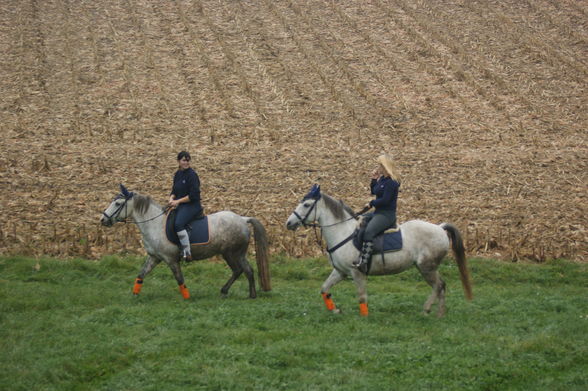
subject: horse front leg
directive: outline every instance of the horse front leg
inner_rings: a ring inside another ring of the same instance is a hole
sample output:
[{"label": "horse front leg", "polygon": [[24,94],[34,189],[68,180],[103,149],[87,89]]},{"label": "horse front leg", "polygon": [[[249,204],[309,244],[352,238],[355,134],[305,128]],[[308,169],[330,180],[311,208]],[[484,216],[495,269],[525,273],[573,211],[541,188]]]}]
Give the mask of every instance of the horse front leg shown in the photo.
[{"label": "horse front leg", "polygon": [[180,292],[184,299],[189,299],[190,295],[188,290],[184,282],[183,276],[179,262],[177,259],[172,259],[171,261],[167,261],[168,265],[170,268],[178,284]]},{"label": "horse front leg", "polygon": [[134,295],[138,295],[140,292],[142,287],[143,281],[146,275],[151,272],[152,269],[160,263],[160,260],[150,255],[148,255],[144,263],[140,272],[135,281],[132,291]]},{"label": "horse front leg", "polygon": [[340,310],[336,308],[335,304],[329,292],[332,287],[333,286],[344,279],[346,277],[334,268],[333,270],[327,279],[326,279],[321,288],[321,294],[323,298],[326,308],[330,311],[334,313],[340,313]]},{"label": "horse front leg", "polygon": [[352,269],[352,277],[356,285],[359,301],[359,308],[361,316],[368,316],[367,289],[367,276],[363,273],[356,269]]}]

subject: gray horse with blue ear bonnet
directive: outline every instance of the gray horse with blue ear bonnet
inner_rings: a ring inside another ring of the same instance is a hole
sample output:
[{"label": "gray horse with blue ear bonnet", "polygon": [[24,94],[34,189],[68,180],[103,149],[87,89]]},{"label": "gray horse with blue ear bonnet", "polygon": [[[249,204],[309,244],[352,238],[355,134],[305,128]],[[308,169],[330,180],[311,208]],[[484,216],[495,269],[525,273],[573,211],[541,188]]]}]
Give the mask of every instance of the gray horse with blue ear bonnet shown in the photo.
[{"label": "gray horse with blue ear bonnet", "polygon": [[[206,259],[216,255],[221,255],[232,270],[232,275],[221,290],[222,295],[227,295],[232,284],[244,272],[249,282],[249,297],[256,298],[256,292],[253,272],[246,256],[251,234],[248,224],[252,226],[255,239],[256,258],[261,287],[265,291],[271,290],[268,262],[268,243],[267,234],[262,224],[256,218],[240,216],[230,211],[221,211],[208,216],[210,239],[208,243],[192,247],[192,260],[199,260]],[[185,299],[189,298],[189,293],[185,285],[180,265],[180,251],[178,246],[168,240],[164,231],[166,211],[149,197],[128,191],[121,183],[120,193],[110,204],[103,213],[101,220],[102,225],[110,227],[117,222],[124,222],[128,220],[135,223],[141,232],[144,247],[148,255],[136,280],[133,289],[133,294],[139,294],[145,277],[153,268],[163,261],[169,266],[179,286],[180,291]]]},{"label": "gray horse with blue ear bonnet", "polygon": [[[451,248],[458,266],[465,295],[468,300],[472,300],[472,292],[462,239],[456,227],[446,222],[438,225],[418,220],[411,220],[399,226],[402,236],[402,248],[395,251],[372,255],[370,275],[396,274],[415,266],[432,288],[432,292],[424,305],[424,313],[429,313],[434,302],[438,300],[438,316],[445,315],[445,284],[438,271],[441,262]],[[353,241],[358,222],[353,211],[343,203],[321,192],[320,186],[314,185],[288,218],[286,225],[289,230],[296,230],[300,225],[320,227],[326,243],[333,270],[322,286],[321,294],[328,310],[332,312],[339,312],[331,296],[330,289],[348,276],[352,277],[357,287],[359,298],[360,315],[368,316],[367,295],[367,276],[352,265],[359,255],[359,250],[354,246]]]}]

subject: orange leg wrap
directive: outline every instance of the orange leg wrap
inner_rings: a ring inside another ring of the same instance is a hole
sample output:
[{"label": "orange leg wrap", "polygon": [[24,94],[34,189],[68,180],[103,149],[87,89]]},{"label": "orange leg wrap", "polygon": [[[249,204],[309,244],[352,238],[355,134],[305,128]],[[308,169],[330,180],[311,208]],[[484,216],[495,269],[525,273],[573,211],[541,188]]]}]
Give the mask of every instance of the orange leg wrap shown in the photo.
[{"label": "orange leg wrap", "polygon": [[360,303],[359,305],[360,311],[360,315],[363,316],[368,316],[368,307],[367,303]]},{"label": "orange leg wrap", "polygon": [[333,311],[336,307],[332,299],[331,300],[331,295],[326,293],[322,293],[322,295],[324,302],[326,306],[329,311]]},{"label": "orange leg wrap", "polygon": [[180,287],[179,288],[181,293],[184,299],[189,299],[190,295],[188,290],[185,285],[186,284],[182,284],[178,286]]},{"label": "orange leg wrap", "polygon": [[143,280],[139,278],[136,278],[134,286],[132,291],[134,295],[138,295],[140,292],[142,287],[143,281]]}]

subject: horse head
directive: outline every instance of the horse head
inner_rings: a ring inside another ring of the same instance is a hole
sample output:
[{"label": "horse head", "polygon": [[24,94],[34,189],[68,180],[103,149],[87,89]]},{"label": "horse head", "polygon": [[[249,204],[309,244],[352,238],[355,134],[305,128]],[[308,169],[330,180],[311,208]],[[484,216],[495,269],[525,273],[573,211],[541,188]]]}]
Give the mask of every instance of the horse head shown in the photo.
[{"label": "horse head", "polygon": [[[286,223],[287,230],[296,230],[301,225],[307,226],[313,224],[317,219],[317,211],[316,206],[321,197],[320,185],[314,184],[289,217]],[[314,211],[312,218],[310,218],[313,211]]]},{"label": "horse head", "polygon": [[127,219],[132,211],[132,200],[134,193],[127,190],[124,185],[120,184],[120,192],[114,199],[102,214],[100,221],[103,226],[111,226],[118,222],[122,222]]}]

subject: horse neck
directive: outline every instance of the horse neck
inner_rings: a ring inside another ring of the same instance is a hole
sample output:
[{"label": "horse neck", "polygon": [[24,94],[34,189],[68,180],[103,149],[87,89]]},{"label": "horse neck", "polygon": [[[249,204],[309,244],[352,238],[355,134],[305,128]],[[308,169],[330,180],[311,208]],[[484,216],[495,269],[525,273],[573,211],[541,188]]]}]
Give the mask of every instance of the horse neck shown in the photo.
[{"label": "horse neck", "polygon": [[346,212],[344,212],[344,218],[338,218],[323,204],[321,207],[321,213],[318,222],[321,227],[323,236],[328,246],[328,247],[332,247],[348,237],[355,229],[357,225],[356,220]]},{"label": "horse neck", "polygon": [[164,217],[165,217],[162,209],[153,203],[150,203],[147,209],[144,213],[140,213],[136,208],[134,208],[131,216],[134,222],[138,227],[141,233],[145,239],[154,235],[162,232],[162,226]]}]

